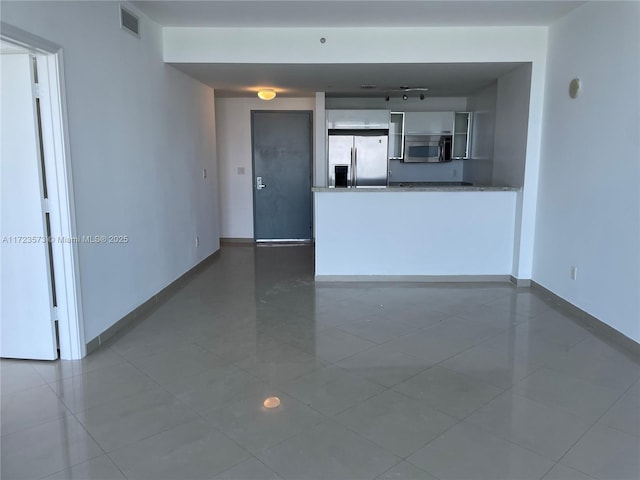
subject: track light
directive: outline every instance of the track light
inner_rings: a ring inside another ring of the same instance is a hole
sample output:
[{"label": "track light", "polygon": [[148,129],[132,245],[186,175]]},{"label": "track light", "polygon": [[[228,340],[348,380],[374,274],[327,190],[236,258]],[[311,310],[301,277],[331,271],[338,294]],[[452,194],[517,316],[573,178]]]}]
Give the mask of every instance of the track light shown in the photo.
[{"label": "track light", "polygon": [[392,96],[396,97],[393,92],[399,91],[403,94],[398,93],[401,97],[403,101],[407,101],[410,97],[414,98],[414,94],[411,92],[415,92],[415,98],[419,98],[421,101],[426,99],[426,94],[423,92],[428,89],[424,87],[412,87],[414,88],[406,87],[401,87],[401,90],[389,90],[385,97],[385,101],[389,102]]}]

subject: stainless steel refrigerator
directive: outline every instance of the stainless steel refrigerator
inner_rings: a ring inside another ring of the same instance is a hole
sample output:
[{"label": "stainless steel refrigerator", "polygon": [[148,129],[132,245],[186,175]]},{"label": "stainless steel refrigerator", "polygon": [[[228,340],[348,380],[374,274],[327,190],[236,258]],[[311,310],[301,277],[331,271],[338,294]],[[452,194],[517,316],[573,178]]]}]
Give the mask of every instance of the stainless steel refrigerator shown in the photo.
[{"label": "stainless steel refrigerator", "polygon": [[344,187],[364,187],[387,186],[388,178],[388,130],[329,130],[328,160],[329,170],[329,186]]}]

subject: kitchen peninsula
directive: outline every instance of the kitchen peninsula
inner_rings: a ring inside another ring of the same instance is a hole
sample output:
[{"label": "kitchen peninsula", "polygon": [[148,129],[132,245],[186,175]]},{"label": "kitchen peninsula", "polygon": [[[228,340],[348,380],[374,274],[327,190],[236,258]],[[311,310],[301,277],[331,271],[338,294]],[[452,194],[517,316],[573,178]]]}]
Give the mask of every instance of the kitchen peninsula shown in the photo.
[{"label": "kitchen peninsula", "polygon": [[[327,186],[313,187],[316,254],[316,281],[381,280],[412,281],[509,281],[518,270],[523,189],[521,179],[503,174],[502,165],[493,166],[492,158],[494,135],[486,135],[486,117],[460,111],[398,112],[374,110],[344,111],[327,111]],[[472,152],[472,124],[481,133]],[[509,165],[510,172],[525,163],[514,159]],[[388,149],[383,148],[387,140],[383,129],[388,126]],[[377,142],[382,144],[383,154],[378,154]]]},{"label": "kitchen peninsula", "polygon": [[522,190],[518,187],[502,187],[463,185],[423,185],[419,186],[403,186],[350,188],[314,187],[314,214],[316,238],[316,281],[354,280],[374,280],[427,281],[467,280],[508,281],[511,275],[514,255],[517,204]]}]

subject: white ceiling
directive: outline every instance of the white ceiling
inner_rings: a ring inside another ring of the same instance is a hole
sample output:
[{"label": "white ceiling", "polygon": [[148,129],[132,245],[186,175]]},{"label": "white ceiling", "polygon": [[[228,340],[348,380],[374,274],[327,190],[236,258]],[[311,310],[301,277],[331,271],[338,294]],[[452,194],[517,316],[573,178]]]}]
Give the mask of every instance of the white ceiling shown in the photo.
[{"label": "white ceiling", "polygon": [[[291,97],[312,95],[315,91],[324,91],[329,96],[371,96],[402,95],[397,91],[401,86],[420,87],[428,87],[427,96],[448,97],[467,96],[492,83],[499,77],[523,63],[467,63],[463,64],[308,64],[175,64],[174,66],[216,89],[216,95],[220,97],[254,95],[258,87],[274,87],[279,95]],[[360,85],[376,85],[376,89],[362,89]]]},{"label": "white ceiling", "polygon": [[[133,3],[145,14],[162,26],[205,27],[351,27],[490,26],[523,25],[533,26],[548,25],[586,2],[541,0],[537,1],[475,1],[335,0],[234,0],[230,1],[138,1]],[[298,65],[250,64],[174,64],[179,69],[216,89],[217,96],[246,96],[255,95],[257,87],[274,87],[281,96],[308,96],[317,91],[326,91],[328,96],[376,96],[404,85],[429,87],[428,96],[466,96],[486,86],[520,64],[405,64],[401,65],[365,64]],[[358,88],[363,84],[374,84],[380,87],[372,91],[365,91]]]}]

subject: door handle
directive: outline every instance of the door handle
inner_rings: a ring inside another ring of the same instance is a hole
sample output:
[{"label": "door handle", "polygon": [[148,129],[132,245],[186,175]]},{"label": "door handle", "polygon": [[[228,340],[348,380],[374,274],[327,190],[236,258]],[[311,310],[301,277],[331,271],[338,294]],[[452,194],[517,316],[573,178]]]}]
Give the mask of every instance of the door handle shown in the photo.
[{"label": "door handle", "polygon": [[257,176],[259,177],[256,177],[256,189],[259,190],[266,188],[266,186],[263,182],[263,180],[261,176]]},{"label": "door handle", "polygon": [[353,148],[353,184],[352,186],[356,187],[357,185],[357,148]]}]

